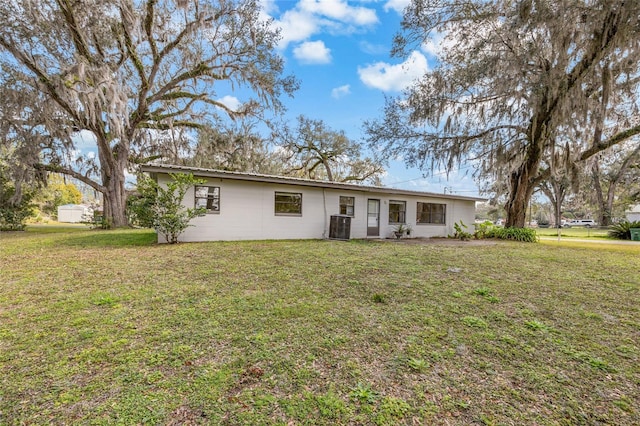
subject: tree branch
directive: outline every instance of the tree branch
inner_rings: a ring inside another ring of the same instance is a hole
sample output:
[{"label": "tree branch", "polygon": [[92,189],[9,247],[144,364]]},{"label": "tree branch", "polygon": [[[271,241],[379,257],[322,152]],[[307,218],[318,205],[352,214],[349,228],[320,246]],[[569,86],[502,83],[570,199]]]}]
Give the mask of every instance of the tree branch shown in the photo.
[{"label": "tree branch", "polygon": [[640,125],[635,126],[622,132],[620,132],[608,139],[595,144],[581,154],[578,161],[583,161],[604,150],[608,148],[624,141],[636,135],[640,134]]},{"label": "tree branch", "polygon": [[70,30],[74,44],[79,54],[91,63],[94,63],[94,61],[87,43],[80,31],[74,14],[72,10],[74,6],[69,3],[69,0],[56,0],[61,10],[68,28]]},{"label": "tree branch", "polygon": [[35,164],[34,167],[36,170],[45,171],[64,174],[73,177],[90,186],[97,191],[102,193],[106,193],[106,187],[102,186],[91,179],[87,176],[73,170],[69,168],[58,165],[48,164]]},{"label": "tree branch", "polygon": [[34,73],[39,82],[45,86],[47,94],[65,111],[75,120],[88,128],[88,123],[78,115],[76,111],[60,96],[57,89],[49,77],[22,51],[16,48],[17,44],[0,36],[0,45],[8,51],[15,57],[17,61],[27,67],[30,71]]}]

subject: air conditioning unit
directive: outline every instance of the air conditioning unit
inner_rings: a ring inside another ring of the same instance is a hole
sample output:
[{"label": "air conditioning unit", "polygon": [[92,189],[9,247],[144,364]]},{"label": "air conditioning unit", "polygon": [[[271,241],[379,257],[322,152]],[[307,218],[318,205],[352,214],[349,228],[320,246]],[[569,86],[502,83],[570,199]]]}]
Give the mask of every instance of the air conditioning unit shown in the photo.
[{"label": "air conditioning unit", "polygon": [[350,233],[351,217],[346,215],[334,215],[330,219],[329,239],[350,240]]}]

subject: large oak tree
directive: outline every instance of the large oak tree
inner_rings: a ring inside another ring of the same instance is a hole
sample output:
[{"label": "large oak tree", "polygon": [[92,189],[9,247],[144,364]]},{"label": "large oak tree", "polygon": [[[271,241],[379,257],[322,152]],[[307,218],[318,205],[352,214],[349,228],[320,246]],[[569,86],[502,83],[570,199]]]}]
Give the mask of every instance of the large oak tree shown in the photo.
[{"label": "large oak tree", "polygon": [[[409,164],[425,168],[436,165],[452,170],[462,161],[476,161],[479,176],[508,182],[506,226],[524,227],[526,206],[538,184],[553,173],[570,169],[570,163],[584,160],[605,149],[640,134],[637,94],[639,89],[640,41],[640,2],[633,0],[531,0],[509,1],[459,0],[413,0],[405,13],[402,32],[395,38],[395,52],[401,56],[411,48],[428,42],[435,36],[443,38],[437,66],[413,84],[399,99],[388,99],[383,119],[366,122],[369,143],[389,156],[403,156]],[[566,155],[557,155],[559,146]]]},{"label": "large oak tree", "polygon": [[[283,60],[274,50],[279,36],[269,23],[261,20],[258,2],[253,0],[7,0],[0,8],[0,65],[19,91],[22,87],[37,92],[43,101],[55,104],[55,113],[40,114],[28,105],[14,114],[28,116],[37,125],[31,134],[50,143],[26,142],[42,161],[36,166],[43,170],[64,173],[79,179],[103,194],[106,218],[115,226],[125,225],[125,175],[128,168],[160,150],[155,145],[165,140],[148,135],[183,127],[198,128],[210,114],[226,113],[232,116],[258,114],[264,108],[280,109],[279,95],[295,91],[297,83],[292,77],[282,77]],[[80,135],[90,135],[97,145],[97,158],[79,157],[79,161],[73,161]],[[218,99],[233,90],[239,90],[246,96],[240,108],[232,109]]]},{"label": "large oak tree", "polygon": [[385,171],[381,161],[370,157],[362,157],[361,145],[347,137],[344,131],[337,131],[330,128],[321,120],[316,120],[301,116],[297,117],[297,126],[293,129],[285,125],[273,138],[288,158],[287,162],[289,167],[287,174],[298,174],[306,178],[339,182],[360,183],[367,182],[376,185],[380,185],[380,177]]}]

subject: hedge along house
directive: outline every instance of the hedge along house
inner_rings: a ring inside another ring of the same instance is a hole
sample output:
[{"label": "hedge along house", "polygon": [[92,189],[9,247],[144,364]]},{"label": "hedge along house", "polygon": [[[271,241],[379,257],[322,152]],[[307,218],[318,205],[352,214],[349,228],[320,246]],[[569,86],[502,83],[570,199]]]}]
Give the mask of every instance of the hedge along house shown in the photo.
[{"label": "hedge along house", "polygon": [[[169,174],[190,173],[206,182],[187,192],[183,202],[187,206],[206,206],[207,214],[192,220],[191,225],[180,237],[181,242],[228,240],[300,239],[321,239],[330,237],[330,222],[333,216],[349,217],[350,227],[349,238],[392,238],[394,229],[400,224],[408,225],[411,229],[410,238],[445,237],[453,233],[453,223],[462,221],[466,224],[473,224],[475,217],[475,203],[485,199],[450,195],[295,178],[164,165],[145,165],[141,169],[162,185],[172,180]],[[158,235],[158,242],[165,242],[164,236]]]}]

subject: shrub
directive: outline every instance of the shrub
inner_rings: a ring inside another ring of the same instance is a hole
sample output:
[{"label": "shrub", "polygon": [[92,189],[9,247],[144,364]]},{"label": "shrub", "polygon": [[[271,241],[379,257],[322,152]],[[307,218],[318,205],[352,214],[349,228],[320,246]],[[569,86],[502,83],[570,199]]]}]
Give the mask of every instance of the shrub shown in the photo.
[{"label": "shrub", "polygon": [[157,232],[164,235],[167,243],[173,244],[177,243],[179,237],[189,225],[190,220],[204,214],[207,210],[203,208],[186,208],[182,203],[187,190],[195,185],[205,183],[202,179],[197,179],[191,174],[170,174],[172,180],[164,187],[159,185],[149,177],[140,176],[138,183],[138,190],[143,201],[140,206],[139,217],[150,219],[153,227]]},{"label": "shrub", "polygon": [[126,209],[128,220],[131,225],[146,228],[154,228],[153,220],[154,218],[153,209],[157,196],[153,180],[149,179],[142,175],[138,175],[137,193],[129,196],[126,202]]},{"label": "shrub", "polygon": [[0,169],[0,231],[21,231],[25,229],[26,225],[26,221],[33,213],[33,206],[31,202],[32,194],[30,191],[25,192],[20,196],[16,196],[16,189],[14,183],[9,181],[8,174],[5,169]]},{"label": "shrub", "polygon": [[534,229],[526,228],[516,228],[512,227],[504,228],[494,227],[496,228],[491,229],[488,237],[489,237],[507,240],[512,240],[522,242],[537,242],[538,238],[536,233]]},{"label": "shrub", "polygon": [[495,227],[493,223],[492,222],[487,220],[488,221],[481,222],[483,223],[474,224],[475,227],[475,231],[473,235],[475,239],[481,239],[488,238],[489,234],[490,234],[492,229]]},{"label": "shrub", "polygon": [[623,221],[614,225],[613,224],[608,232],[609,236],[616,239],[628,240],[632,239],[631,238],[630,228],[640,228],[640,221],[628,222],[630,221]]},{"label": "shrub", "polygon": [[548,228],[550,225],[550,221],[547,219],[540,219],[536,222],[538,222],[538,226],[541,228]]},{"label": "shrub", "polygon": [[472,234],[466,231],[467,227],[468,228],[466,224],[465,225],[461,219],[459,223],[454,223],[454,228],[455,232],[452,238],[463,240],[463,241],[468,240],[472,237]]},{"label": "shrub", "polygon": [[0,231],[21,231],[25,229],[26,225],[26,220],[31,216],[32,212],[31,206],[27,203],[22,203],[17,206],[4,206],[0,207]]}]

